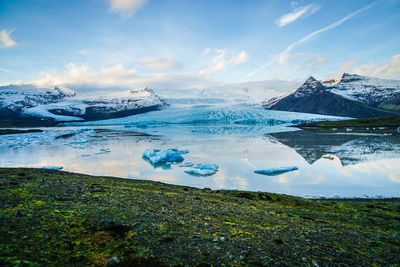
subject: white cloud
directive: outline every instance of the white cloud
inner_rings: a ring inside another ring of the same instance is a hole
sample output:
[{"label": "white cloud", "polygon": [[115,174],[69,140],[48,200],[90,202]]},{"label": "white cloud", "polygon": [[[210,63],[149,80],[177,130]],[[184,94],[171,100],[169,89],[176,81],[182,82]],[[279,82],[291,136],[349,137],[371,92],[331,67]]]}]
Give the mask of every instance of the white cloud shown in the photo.
[{"label": "white cloud", "polygon": [[380,63],[375,64],[373,63],[365,65],[360,66],[352,70],[352,73],[354,73],[362,75],[370,76],[387,79],[400,79],[400,54],[397,54],[391,58],[389,62],[385,63]]},{"label": "white cloud", "polygon": [[311,67],[323,65],[327,63],[327,59],[318,54],[298,53],[286,53],[284,54],[280,54],[277,60],[277,62],[281,65],[290,66],[294,68],[295,69],[299,69],[305,67]]},{"label": "white cloud", "polygon": [[340,79],[343,73],[348,72],[352,72],[350,71],[357,62],[359,60],[354,59],[346,62],[340,66],[338,70],[332,77],[334,79]]},{"label": "white cloud", "polygon": [[234,65],[242,64],[242,63],[246,62],[249,56],[245,51],[241,51],[240,53],[235,56],[233,56],[230,60],[230,62]]},{"label": "white cloud", "polygon": [[[279,27],[282,27],[291,23],[301,18],[302,17],[308,16],[314,14],[319,8],[319,6],[315,4],[310,4],[305,6],[295,7],[293,11],[289,13],[283,15],[279,18],[276,21],[276,25],[277,23]],[[292,1],[292,5],[293,7],[293,3]]]},{"label": "white cloud", "polygon": [[203,55],[207,56],[208,55],[212,53],[214,53],[214,55],[209,65],[204,69],[199,72],[200,75],[213,72],[226,70],[228,66],[235,66],[242,63],[246,62],[249,56],[248,55],[245,51],[242,51],[237,54],[230,55],[227,51],[226,49],[212,49],[208,48],[204,50]]},{"label": "white cloud", "polygon": [[179,67],[179,64],[175,61],[170,59],[155,57],[144,57],[146,58],[141,58],[139,61],[140,64],[142,64],[143,68],[147,70],[170,70],[175,69]]},{"label": "white cloud", "polygon": [[0,48],[6,48],[11,47],[17,45],[17,42],[12,39],[11,36],[12,31],[9,31],[5,29],[4,29],[0,31],[0,41],[1,43]]},{"label": "white cloud", "polygon": [[260,66],[251,72],[244,76],[241,80],[242,82],[247,81],[247,80],[258,72],[270,66],[275,63],[276,63],[280,56],[280,55],[288,53],[294,49],[296,47],[304,43],[313,37],[318,35],[324,32],[332,29],[337,27],[354,16],[362,12],[376,4],[376,3],[380,1],[381,0],[377,0],[351,13],[339,20],[326,26],[307,35],[301,39],[291,44],[285,48],[282,52],[275,56],[264,64]]},{"label": "white cloud", "polygon": [[87,49],[84,49],[77,51],[77,54],[83,55],[87,55],[91,53],[91,51]]},{"label": "white cloud", "polygon": [[111,12],[118,13],[123,17],[126,18],[132,16],[134,13],[148,2],[148,0],[106,0],[108,1],[110,6],[109,9]]},{"label": "white cloud", "polygon": [[78,66],[73,63],[70,63],[65,66],[63,73],[40,72],[41,78],[31,82],[37,86],[44,87],[52,87],[56,85],[68,86],[75,90],[98,90],[99,88],[110,89],[126,89],[146,87],[159,88],[174,88],[178,89],[193,88],[202,88],[216,85],[216,83],[201,75],[192,73],[168,75],[166,74],[157,74],[146,76],[138,74],[136,69],[125,69],[122,64],[118,64],[106,67],[102,67],[99,71],[93,71],[86,65],[82,65]]}]

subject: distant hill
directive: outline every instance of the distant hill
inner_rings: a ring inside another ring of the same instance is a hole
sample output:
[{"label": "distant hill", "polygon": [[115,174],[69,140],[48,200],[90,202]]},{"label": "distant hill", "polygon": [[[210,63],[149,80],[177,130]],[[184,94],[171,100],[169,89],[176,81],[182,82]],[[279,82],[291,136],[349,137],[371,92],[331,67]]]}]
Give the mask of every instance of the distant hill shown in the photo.
[{"label": "distant hill", "polygon": [[392,80],[386,80],[357,75],[344,73],[340,81],[333,81],[321,82],[312,77],[308,78],[303,85],[294,92],[289,95],[270,99],[262,104],[264,106],[274,110],[278,110],[340,116],[360,118],[365,117],[390,116],[400,116],[400,81]]}]

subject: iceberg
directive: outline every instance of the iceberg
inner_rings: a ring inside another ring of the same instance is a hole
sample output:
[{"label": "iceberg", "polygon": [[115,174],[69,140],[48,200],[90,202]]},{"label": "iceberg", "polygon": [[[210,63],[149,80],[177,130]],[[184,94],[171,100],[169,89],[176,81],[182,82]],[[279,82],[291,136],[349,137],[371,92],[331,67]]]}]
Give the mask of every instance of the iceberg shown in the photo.
[{"label": "iceberg", "polygon": [[56,170],[60,170],[63,169],[63,166],[43,166],[42,169]]},{"label": "iceberg", "polygon": [[217,171],[219,167],[214,163],[207,163],[203,164],[197,164],[195,168],[200,169],[213,170]]},{"label": "iceberg", "polygon": [[178,166],[181,167],[190,167],[194,166],[194,163],[190,162],[184,162],[186,163],[182,163]]},{"label": "iceberg", "polygon": [[298,170],[298,167],[294,166],[289,166],[291,167],[283,167],[267,169],[259,170],[254,171],[255,173],[264,175],[273,176],[282,174],[288,172],[296,170]]},{"label": "iceberg", "polygon": [[170,150],[174,151],[180,154],[188,154],[189,152],[189,150],[185,150],[171,149],[167,149]]},{"label": "iceberg", "polygon": [[183,171],[185,172],[185,173],[196,176],[208,176],[212,175],[216,173],[216,170],[200,169],[193,167],[194,168],[189,168]]},{"label": "iceberg", "polygon": [[158,164],[173,162],[181,162],[185,159],[181,156],[181,154],[176,151],[168,149],[166,150],[148,149],[143,152],[143,158],[144,158],[150,161],[153,165]]},{"label": "iceberg", "polygon": [[198,164],[194,167],[186,169],[184,172],[191,175],[198,176],[209,176],[215,174],[218,170],[218,165],[217,165],[214,163],[205,163],[203,164]]}]

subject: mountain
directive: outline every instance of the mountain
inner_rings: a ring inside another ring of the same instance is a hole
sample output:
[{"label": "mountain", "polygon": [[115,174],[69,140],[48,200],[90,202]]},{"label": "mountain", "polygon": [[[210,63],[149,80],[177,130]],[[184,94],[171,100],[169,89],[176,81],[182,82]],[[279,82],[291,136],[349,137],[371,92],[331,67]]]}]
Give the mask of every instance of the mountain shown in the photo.
[{"label": "mountain", "polygon": [[54,125],[60,122],[71,121],[87,121],[114,118],[128,116],[159,109],[166,105],[164,100],[157,96],[153,90],[148,88],[101,97],[80,97],[75,92],[70,89],[56,86],[52,89],[44,88],[40,88],[30,85],[9,85],[0,87],[0,116],[1,126],[39,126]]},{"label": "mountain", "polygon": [[312,113],[328,115],[343,116],[360,118],[365,117],[388,116],[400,116],[400,81],[392,80],[386,80],[358,75],[344,73],[340,81],[335,81],[331,80],[323,83],[312,77],[308,78],[303,85],[294,92],[286,96],[271,99],[263,103],[263,106],[275,110]]}]

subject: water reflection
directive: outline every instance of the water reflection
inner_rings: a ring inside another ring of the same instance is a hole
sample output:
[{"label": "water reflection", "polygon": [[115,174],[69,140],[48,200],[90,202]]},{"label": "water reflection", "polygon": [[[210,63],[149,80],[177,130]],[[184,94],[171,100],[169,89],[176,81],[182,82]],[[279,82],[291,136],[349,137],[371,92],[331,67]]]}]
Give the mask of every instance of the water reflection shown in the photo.
[{"label": "water reflection", "polygon": [[400,139],[398,136],[386,135],[339,134],[319,133],[306,131],[295,131],[289,132],[274,133],[270,134],[275,140],[292,148],[309,163],[312,164],[325,155],[326,159],[335,160],[329,154],[336,156],[344,166],[370,160],[377,159],[396,157],[400,154]]},{"label": "water reflection", "polygon": [[[0,166],[19,166],[36,167],[52,165],[64,166],[64,170],[99,175],[105,175],[154,180],[176,184],[200,187],[238,189],[275,192],[303,196],[328,196],[357,197],[382,195],[387,197],[400,196],[400,138],[395,136],[376,136],[324,134],[301,131],[287,127],[235,126],[208,126],[190,125],[178,126],[171,126],[140,128],[128,127],[66,128],[53,128],[43,133],[36,133],[17,135],[0,136]],[[189,153],[184,155],[185,161],[194,163],[215,162],[219,167],[218,173],[205,177],[190,176],[184,172],[185,168],[175,164],[154,167],[142,158],[143,151],[147,149],[171,149],[188,149]],[[254,173],[255,170],[281,167],[285,166],[298,166],[298,170],[274,176],[265,176]]]}]

